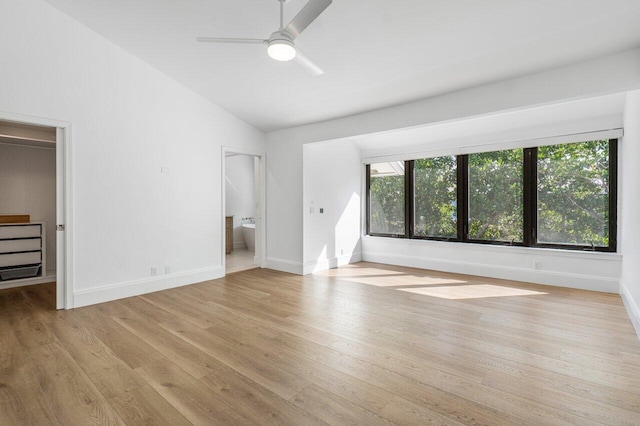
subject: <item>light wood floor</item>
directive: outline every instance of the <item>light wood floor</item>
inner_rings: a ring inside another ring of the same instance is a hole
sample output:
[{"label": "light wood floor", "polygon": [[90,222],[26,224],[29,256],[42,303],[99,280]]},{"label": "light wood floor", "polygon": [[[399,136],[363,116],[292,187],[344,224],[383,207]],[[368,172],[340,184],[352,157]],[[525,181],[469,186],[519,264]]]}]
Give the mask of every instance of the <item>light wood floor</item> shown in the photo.
[{"label": "light wood floor", "polygon": [[0,291],[0,425],[180,424],[376,424],[609,425],[640,424],[640,345],[618,296],[373,264],[362,263],[306,277],[258,269],[236,273],[223,279],[71,311],[53,311],[54,288],[53,284]]},{"label": "light wood floor", "polygon": [[246,270],[258,267],[254,263],[254,259],[255,253],[245,248],[243,249],[234,249],[231,254],[226,254],[225,263],[225,273],[228,274]]}]

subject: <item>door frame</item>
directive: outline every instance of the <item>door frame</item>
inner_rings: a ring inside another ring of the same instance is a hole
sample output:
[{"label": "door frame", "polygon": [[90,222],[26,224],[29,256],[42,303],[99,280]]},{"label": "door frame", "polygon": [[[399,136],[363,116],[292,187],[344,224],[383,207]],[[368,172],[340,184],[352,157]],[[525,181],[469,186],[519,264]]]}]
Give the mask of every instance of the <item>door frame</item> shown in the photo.
[{"label": "door frame", "polygon": [[73,283],[72,210],[72,179],[71,122],[0,111],[0,120],[24,124],[56,128],[56,142],[55,146],[56,158],[56,226],[63,225],[64,230],[56,232],[56,309],[70,309],[74,307],[73,290]]},{"label": "door frame", "polygon": [[259,188],[259,192],[256,222],[256,243],[255,241],[257,263],[259,267],[266,268],[266,163],[266,152],[257,150],[224,146],[222,146],[221,167],[221,259],[221,263],[224,274],[226,275],[226,248],[225,227],[226,205],[226,154],[230,153],[240,155],[246,155],[258,158],[259,168],[258,176]]}]

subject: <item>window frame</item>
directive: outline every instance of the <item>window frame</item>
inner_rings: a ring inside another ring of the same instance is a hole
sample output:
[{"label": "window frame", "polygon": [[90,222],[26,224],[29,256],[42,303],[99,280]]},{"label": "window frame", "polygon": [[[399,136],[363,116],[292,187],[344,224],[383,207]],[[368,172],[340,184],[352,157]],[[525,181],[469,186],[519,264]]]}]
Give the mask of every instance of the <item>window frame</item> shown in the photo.
[{"label": "window frame", "polygon": [[618,175],[617,165],[618,159],[618,139],[609,139],[609,163],[608,167],[609,179],[608,209],[609,219],[608,223],[609,237],[609,242],[608,246],[596,246],[552,243],[539,243],[537,240],[537,214],[538,208],[537,185],[537,170],[538,148],[531,148],[532,152],[529,161],[534,164],[530,166],[535,170],[535,176],[534,184],[530,186],[530,202],[533,204],[531,208],[532,220],[529,224],[529,228],[525,228],[525,232],[529,233],[532,243],[531,247],[538,248],[560,249],[569,250],[599,252],[617,252],[617,193],[618,187],[617,183]]},{"label": "window frame", "polygon": [[[465,187],[466,199],[466,230],[465,238],[464,242],[479,244],[526,247],[525,240],[526,228],[524,228],[524,219],[523,222],[523,241],[514,242],[498,240],[487,240],[472,238],[469,237],[469,224],[470,216],[469,211],[470,207],[469,198],[469,190],[470,186],[469,177],[469,171],[468,156],[474,154],[465,154],[466,162],[466,177],[464,183]],[[527,184],[524,171],[524,167],[525,149],[523,149],[523,216],[525,215],[524,196],[526,191],[525,189]],[[508,151],[512,149],[500,150],[503,151]]]},{"label": "window frame", "polygon": [[[414,194],[415,188],[415,169],[414,165],[415,160],[410,161],[411,164],[410,169],[411,173],[410,177],[411,191],[409,194],[411,211],[410,223],[411,231],[408,238],[422,240],[457,242],[461,242],[463,234],[460,228],[460,216],[462,209],[460,204],[461,194],[461,189],[459,184],[461,180],[460,172],[461,166],[461,158],[466,156],[456,155],[456,204],[457,202],[456,214],[458,219],[456,226],[456,237],[431,236],[415,235],[415,207],[414,202],[415,198]],[[439,157],[431,157],[435,159]],[[464,226],[462,230],[464,232]]]},{"label": "window frame", "polygon": [[404,161],[405,165],[404,182],[404,189],[405,191],[404,196],[405,200],[404,202],[405,206],[404,217],[404,234],[384,233],[375,233],[371,232],[371,224],[370,220],[371,210],[371,198],[370,189],[371,179],[370,168],[371,164],[366,164],[366,233],[371,236],[397,238],[409,238],[410,232],[410,227],[407,221],[410,215],[407,210],[408,204],[408,167],[410,167],[413,171],[413,161]]},{"label": "window frame", "polygon": [[[404,205],[405,221],[404,234],[372,233],[370,227],[371,202],[370,187],[371,182],[370,169],[370,164],[365,164],[365,186],[366,196],[365,200],[366,230],[366,235],[380,237],[478,244],[535,248],[556,249],[593,252],[617,252],[618,147],[619,140],[615,138],[609,138],[609,195],[608,199],[609,219],[609,246],[593,246],[551,243],[538,243],[537,238],[537,216],[538,212],[537,197],[537,173],[538,147],[523,148],[523,158],[522,162],[523,172],[523,242],[515,242],[473,239],[469,237],[469,154],[456,155],[457,213],[457,238],[447,237],[419,236],[414,235],[414,193],[415,189],[414,160],[405,160],[405,195]],[[567,143],[589,142],[588,140]]]}]

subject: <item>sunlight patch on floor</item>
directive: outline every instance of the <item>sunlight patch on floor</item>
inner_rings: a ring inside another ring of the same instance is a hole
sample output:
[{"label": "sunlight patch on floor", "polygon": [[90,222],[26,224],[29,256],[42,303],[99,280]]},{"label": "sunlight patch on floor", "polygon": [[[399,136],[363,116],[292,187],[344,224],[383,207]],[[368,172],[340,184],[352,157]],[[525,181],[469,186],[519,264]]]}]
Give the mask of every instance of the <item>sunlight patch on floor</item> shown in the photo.
[{"label": "sunlight patch on floor", "polygon": [[433,287],[425,287],[398,289],[402,291],[452,300],[459,299],[470,299],[499,297],[520,296],[543,295],[548,293],[536,291],[510,287],[486,284],[481,284],[477,285],[461,285]]},{"label": "sunlight patch on floor", "polygon": [[424,277],[404,276],[398,278],[396,277],[374,277],[367,277],[347,278],[344,280],[380,287],[396,287],[419,286],[437,286],[459,284],[466,284],[467,281],[448,279]]}]

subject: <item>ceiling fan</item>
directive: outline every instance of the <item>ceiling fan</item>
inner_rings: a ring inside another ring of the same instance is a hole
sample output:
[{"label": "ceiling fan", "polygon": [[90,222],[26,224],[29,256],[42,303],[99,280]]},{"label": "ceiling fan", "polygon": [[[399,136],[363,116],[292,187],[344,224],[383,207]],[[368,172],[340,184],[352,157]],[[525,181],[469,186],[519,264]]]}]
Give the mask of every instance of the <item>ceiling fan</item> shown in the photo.
[{"label": "ceiling fan", "polygon": [[268,55],[272,58],[279,61],[289,61],[295,58],[298,62],[304,66],[314,75],[320,75],[325,72],[303,53],[300,49],[296,47],[294,41],[332,2],[332,0],[310,0],[285,28],[283,22],[284,3],[290,0],[277,0],[280,4],[280,28],[271,34],[268,39],[230,38],[198,37],[197,42],[249,44],[266,44]]}]

